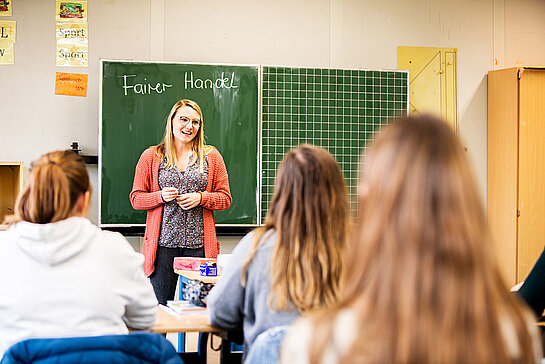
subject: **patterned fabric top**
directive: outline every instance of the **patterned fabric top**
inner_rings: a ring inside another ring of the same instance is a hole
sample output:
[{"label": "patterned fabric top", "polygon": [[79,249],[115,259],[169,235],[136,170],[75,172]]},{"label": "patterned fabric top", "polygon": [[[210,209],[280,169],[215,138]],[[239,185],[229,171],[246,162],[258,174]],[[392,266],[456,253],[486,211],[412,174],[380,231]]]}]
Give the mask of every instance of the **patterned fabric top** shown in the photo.
[{"label": "patterned fabric top", "polygon": [[[189,210],[185,210],[180,207],[175,199],[164,204],[162,220],[158,244],[159,246],[172,248],[176,247],[191,248],[200,248],[204,246],[204,237],[203,208],[199,205]],[[158,183],[161,189],[168,187],[174,187],[178,188],[179,194],[189,193],[201,191],[205,191],[208,180],[208,163],[206,158],[204,162],[204,170],[202,174],[199,171],[199,160],[191,164],[193,158],[191,156],[189,165],[183,173],[176,168],[166,168],[166,158],[162,159],[159,169]]]}]

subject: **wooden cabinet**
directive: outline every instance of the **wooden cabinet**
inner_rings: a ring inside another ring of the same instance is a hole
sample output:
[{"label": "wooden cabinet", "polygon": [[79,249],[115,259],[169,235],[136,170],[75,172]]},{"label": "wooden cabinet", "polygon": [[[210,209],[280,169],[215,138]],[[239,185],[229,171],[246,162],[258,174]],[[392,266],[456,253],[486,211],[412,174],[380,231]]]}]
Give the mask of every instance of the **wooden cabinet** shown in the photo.
[{"label": "wooden cabinet", "polygon": [[500,266],[509,285],[525,279],[545,246],[545,68],[518,67],[488,72],[488,220]]},{"label": "wooden cabinet", "polygon": [[[0,162],[0,224],[1,224],[5,216],[13,214],[15,202],[23,184],[23,162]],[[0,225],[0,230],[6,227],[4,226]]]}]

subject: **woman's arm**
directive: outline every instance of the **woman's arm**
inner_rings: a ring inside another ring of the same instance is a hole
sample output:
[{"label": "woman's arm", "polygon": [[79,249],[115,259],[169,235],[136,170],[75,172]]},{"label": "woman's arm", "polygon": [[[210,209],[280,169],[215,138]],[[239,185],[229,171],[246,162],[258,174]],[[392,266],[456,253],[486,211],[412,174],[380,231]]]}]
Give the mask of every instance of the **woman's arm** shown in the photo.
[{"label": "woman's arm", "polygon": [[219,211],[227,209],[232,204],[232,198],[230,192],[228,177],[227,171],[221,154],[214,148],[209,152],[209,173],[212,172],[212,188],[210,192],[206,191],[199,192],[201,195],[201,206],[206,209]]},{"label": "woman's arm", "polygon": [[131,203],[134,209],[143,210],[147,210],[155,208],[164,203],[160,191],[151,192],[151,175],[153,156],[154,151],[152,149],[148,149],[143,152],[136,166],[132,190],[129,195]]},{"label": "woman's arm", "polygon": [[211,324],[216,327],[229,330],[236,330],[242,328],[244,314],[245,288],[241,283],[241,276],[242,268],[246,260],[249,248],[253,240],[253,232],[243,238],[235,248],[232,256],[219,279],[217,283],[212,289],[207,297],[207,309],[210,319]]}]

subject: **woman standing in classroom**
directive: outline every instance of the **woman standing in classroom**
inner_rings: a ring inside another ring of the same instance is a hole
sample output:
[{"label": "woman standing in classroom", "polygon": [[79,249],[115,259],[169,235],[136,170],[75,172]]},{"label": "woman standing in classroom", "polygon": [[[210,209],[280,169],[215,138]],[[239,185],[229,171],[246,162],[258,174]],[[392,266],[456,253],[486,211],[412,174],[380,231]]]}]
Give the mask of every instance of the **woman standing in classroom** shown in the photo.
[{"label": "woman standing in classroom", "polygon": [[220,248],[219,243],[216,238],[213,210],[226,210],[232,202],[226,169],[222,156],[213,146],[204,146],[204,123],[202,111],[195,101],[182,99],[173,106],[167,118],[164,138],[159,145],[150,147],[143,152],[136,166],[133,188],[130,194],[132,208],[148,210],[143,247],[144,260],[144,272],[149,276],[159,303],[163,304],[174,298],[177,280],[177,276],[173,269],[173,261],[176,256],[216,258]]}]

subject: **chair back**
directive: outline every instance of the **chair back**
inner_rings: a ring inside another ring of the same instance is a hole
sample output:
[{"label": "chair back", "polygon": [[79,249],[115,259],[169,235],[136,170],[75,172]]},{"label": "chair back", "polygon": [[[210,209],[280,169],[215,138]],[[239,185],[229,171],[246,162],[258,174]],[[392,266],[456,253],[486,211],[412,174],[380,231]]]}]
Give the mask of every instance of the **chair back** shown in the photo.
[{"label": "chair back", "polygon": [[28,363],[39,364],[64,363],[80,363],[84,364],[99,363],[150,363],[183,364],[171,343],[165,337],[156,333],[145,332],[125,335],[115,335],[86,337],[28,339],[15,344],[5,352],[0,364],[24,364]]},{"label": "chair back", "polygon": [[290,326],[277,326],[269,329],[257,336],[250,349],[245,361],[245,364],[277,364],[279,360],[280,347],[283,339],[289,327]]}]

